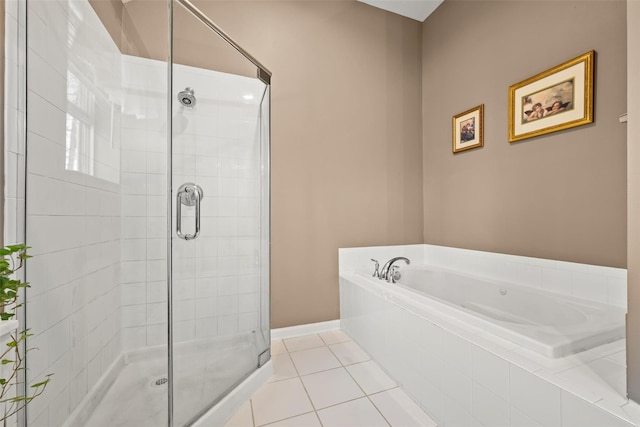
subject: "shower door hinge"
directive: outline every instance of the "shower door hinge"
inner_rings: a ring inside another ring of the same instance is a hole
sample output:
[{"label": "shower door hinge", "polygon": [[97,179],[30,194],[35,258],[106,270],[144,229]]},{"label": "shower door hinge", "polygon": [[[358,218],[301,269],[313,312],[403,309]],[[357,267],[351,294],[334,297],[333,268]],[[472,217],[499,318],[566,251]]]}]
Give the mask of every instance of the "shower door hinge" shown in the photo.
[{"label": "shower door hinge", "polygon": [[257,73],[257,78],[267,85],[270,85],[271,79],[271,74],[262,68],[258,66]]},{"label": "shower door hinge", "polygon": [[269,361],[271,357],[270,352],[270,348],[267,348],[266,350],[259,354],[258,359],[258,363],[257,367],[259,368],[261,367]]}]

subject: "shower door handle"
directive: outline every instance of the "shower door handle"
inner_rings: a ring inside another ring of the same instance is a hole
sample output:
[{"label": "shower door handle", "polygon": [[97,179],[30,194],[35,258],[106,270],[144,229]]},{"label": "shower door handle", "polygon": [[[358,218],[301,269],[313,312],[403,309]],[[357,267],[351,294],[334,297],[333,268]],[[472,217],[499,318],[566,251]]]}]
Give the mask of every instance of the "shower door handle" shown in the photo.
[{"label": "shower door handle", "polygon": [[[185,183],[178,188],[176,199],[176,232],[177,236],[185,240],[192,240],[198,237],[200,230],[200,208],[201,200],[203,197],[203,191],[201,187],[193,183]],[[195,206],[195,230],[193,234],[184,234],[182,231],[182,205],[191,206]]]}]

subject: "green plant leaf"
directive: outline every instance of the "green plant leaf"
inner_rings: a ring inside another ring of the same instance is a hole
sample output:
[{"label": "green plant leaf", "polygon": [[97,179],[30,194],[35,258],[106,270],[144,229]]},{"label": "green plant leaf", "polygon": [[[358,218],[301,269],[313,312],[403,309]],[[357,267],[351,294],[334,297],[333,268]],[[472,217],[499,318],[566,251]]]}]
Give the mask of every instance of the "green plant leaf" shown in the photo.
[{"label": "green plant leaf", "polygon": [[[12,415],[21,410],[35,398],[42,394],[50,380],[52,374],[46,375],[44,380],[30,386],[33,392],[2,399],[9,390],[17,390],[25,383],[19,379],[26,370],[24,359],[26,353],[35,348],[27,347],[23,348],[20,344],[33,334],[29,333],[29,329],[10,334],[11,340],[6,343],[7,349],[0,351],[0,366],[11,365],[5,370],[10,370],[11,373],[8,378],[0,378],[0,406],[4,408],[4,414],[0,414],[0,421],[6,421],[7,417]],[[0,248],[0,320],[7,320],[15,317],[16,311],[23,306],[18,300],[20,289],[30,287],[29,283],[21,280],[20,276],[15,273],[25,266],[24,261],[31,257],[26,251],[31,248],[23,243]]]},{"label": "green plant leaf", "polygon": [[31,388],[37,388],[46,385],[50,380],[48,379],[31,385]]}]

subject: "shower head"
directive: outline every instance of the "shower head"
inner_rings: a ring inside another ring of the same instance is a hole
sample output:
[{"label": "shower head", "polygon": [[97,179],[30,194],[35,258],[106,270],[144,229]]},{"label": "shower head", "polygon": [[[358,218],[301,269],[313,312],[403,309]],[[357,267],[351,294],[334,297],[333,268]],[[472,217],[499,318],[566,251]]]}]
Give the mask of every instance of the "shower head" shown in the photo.
[{"label": "shower head", "polygon": [[195,106],[197,101],[194,94],[194,90],[192,88],[188,87],[187,88],[179,93],[177,97],[179,101],[183,106],[188,107],[193,107]]}]

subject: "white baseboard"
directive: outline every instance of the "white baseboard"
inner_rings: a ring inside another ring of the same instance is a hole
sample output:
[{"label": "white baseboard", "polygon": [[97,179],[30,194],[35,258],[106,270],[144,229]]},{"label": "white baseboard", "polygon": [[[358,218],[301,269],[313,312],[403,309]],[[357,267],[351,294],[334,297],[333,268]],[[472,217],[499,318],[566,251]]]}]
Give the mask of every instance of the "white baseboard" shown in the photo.
[{"label": "white baseboard", "polygon": [[335,320],[299,325],[275,329],[271,329],[271,340],[292,338],[307,335],[341,329],[340,328],[340,319]]}]

